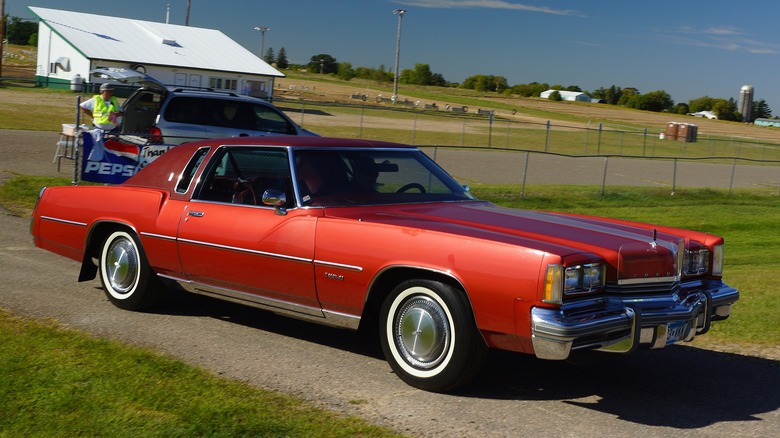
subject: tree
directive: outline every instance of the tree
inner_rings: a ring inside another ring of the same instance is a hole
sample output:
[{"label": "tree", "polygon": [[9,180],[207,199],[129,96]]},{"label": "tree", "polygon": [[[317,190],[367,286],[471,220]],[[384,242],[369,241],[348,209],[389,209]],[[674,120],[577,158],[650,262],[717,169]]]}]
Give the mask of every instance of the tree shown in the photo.
[{"label": "tree", "polygon": [[638,89],[631,87],[627,87],[622,90],[616,105],[624,106],[628,105],[628,102],[636,95],[640,94]]},{"label": "tree", "polygon": [[772,118],[772,113],[770,108],[764,99],[761,99],[752,103],[751,116],[750,122],[754,122],[758,118]]},{"label": "tree", "polygon": [[557,90],[556,90],[549,94],[549,96],[548,99],[554,101],[562,101],[563,99],[559,91]]},{"label": "tree", "polygon": [[673,107],[674,103],[669,94],[662,90],[658,90],[644,94],[635,94],[624,104],[628,107],[648,111],[660,112],[671,109]]},{"label": "tree", "polygon": [[286,51],[284,47],[282,47],[279,51],[277,55],[276,62],[277,68],[285,69],[289,68],[289,63],[287,58]]},{"label": "tree", "polygon": [[265,56],[263,58],[264,61],[269,64],[269,65],[274,63],[275,61],[275,56],[273,48],[269,47],[266,52]]},{"label": "tree", "polygon": [[311,57],[310,61],[307,67],[309,71],[316,72],[324,74],[336,74],[338,71],[338,64],[336,59],[330,55],[326,54],[320,54]]},{"label": "tree", "polygon": [[37,36],[34,40],[32,35],[37,34],[38,26],[37,22],[25,21],[18,17],[10,17],[10,22],[6,20],[7,25],[5,38],[6,37],[9,44],[22,45],[28,45],[32,41],[37,41]]},{"label": "tree", "polygon": [[352,67],[351,63],[347,62],[343,62],[338,64],[338,70],[336,76],[341,79],[348,81],[352,79],[356,76],[355,71]]}]

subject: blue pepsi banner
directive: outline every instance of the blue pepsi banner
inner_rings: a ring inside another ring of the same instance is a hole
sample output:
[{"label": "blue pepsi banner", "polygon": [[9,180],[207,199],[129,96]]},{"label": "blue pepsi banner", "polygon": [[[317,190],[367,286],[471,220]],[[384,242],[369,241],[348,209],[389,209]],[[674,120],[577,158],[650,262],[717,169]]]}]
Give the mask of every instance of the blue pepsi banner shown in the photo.
[{"label": "blue pepsi banner", "polygon": [[101,183],[118,184],[124,182],[153,160],[170,149],[174,145],[139,145],[123,141],[118,137],[105,138],[104,131],[98,129],[82,132],[82,153],[81,180]]}]

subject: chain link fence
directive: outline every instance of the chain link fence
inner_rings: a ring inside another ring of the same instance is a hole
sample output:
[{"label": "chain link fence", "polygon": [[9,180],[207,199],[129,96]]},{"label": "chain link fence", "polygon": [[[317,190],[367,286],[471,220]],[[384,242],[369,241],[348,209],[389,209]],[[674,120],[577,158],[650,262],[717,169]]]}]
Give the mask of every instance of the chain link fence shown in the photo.
[{"label": "chain link fence", "polygon": [[680,141],[663,136],[665,130],[597,123],[588,125],[534,120],[513,120],[510,111],[488,111],[480,108],[437,106],[407,101],[389,105],[366,102],[350,105],[281,98],[273,102],[299,124],[321,135],[391,141],[417,145],[465,184],[520,184],[524,192],[527,185],[552,184],[598,186],[603,193],[610,186],[641,186],[667,188],[672,194],[679,188],[707,188],[728,190],[753,189],[780,195],[780,144],[748,138],[705,135],[697,135],[694,141]]}]

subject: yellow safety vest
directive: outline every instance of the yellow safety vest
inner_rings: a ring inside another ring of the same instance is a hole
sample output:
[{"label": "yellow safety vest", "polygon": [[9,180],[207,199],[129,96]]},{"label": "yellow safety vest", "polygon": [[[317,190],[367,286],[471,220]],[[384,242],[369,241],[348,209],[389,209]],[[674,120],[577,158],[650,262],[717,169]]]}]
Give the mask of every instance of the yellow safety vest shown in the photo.
[{"label": "yellow safety vest", "polygon": [[113,124],[109,117],[112,112],[119,112],[119,105],[114,96],[111,96],[110,105],[107,106],[101,95],[93,96],[95,103],[93,111],[93,123],[101,125]]}]

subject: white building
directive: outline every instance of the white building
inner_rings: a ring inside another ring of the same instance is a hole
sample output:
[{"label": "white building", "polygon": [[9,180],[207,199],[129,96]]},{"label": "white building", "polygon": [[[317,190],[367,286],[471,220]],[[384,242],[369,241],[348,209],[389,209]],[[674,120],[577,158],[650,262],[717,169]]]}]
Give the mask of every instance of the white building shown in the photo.
[{"label": "white building", "polygon": [[548,90],[541,93],[540,96],[542,98],[549,99],[550,95],[555,92],[558,92],[563,100],[570,101],[574,101],[591,102],[591,97],[586,94],[582,92],[577,92],[562,90]]},{"label": "white building", "polygon": [[81,82],[95,83],[88,73],[95,68],[115,68],[134,69],[145,73],[163,83],[175,86],[205,87],[270,99],[274,88],[274,79],[285,75],[218,30],[176,25],[36,7],[28,7],[39,18],[38,51],[36,78],[39,86],[76,89]]}]

